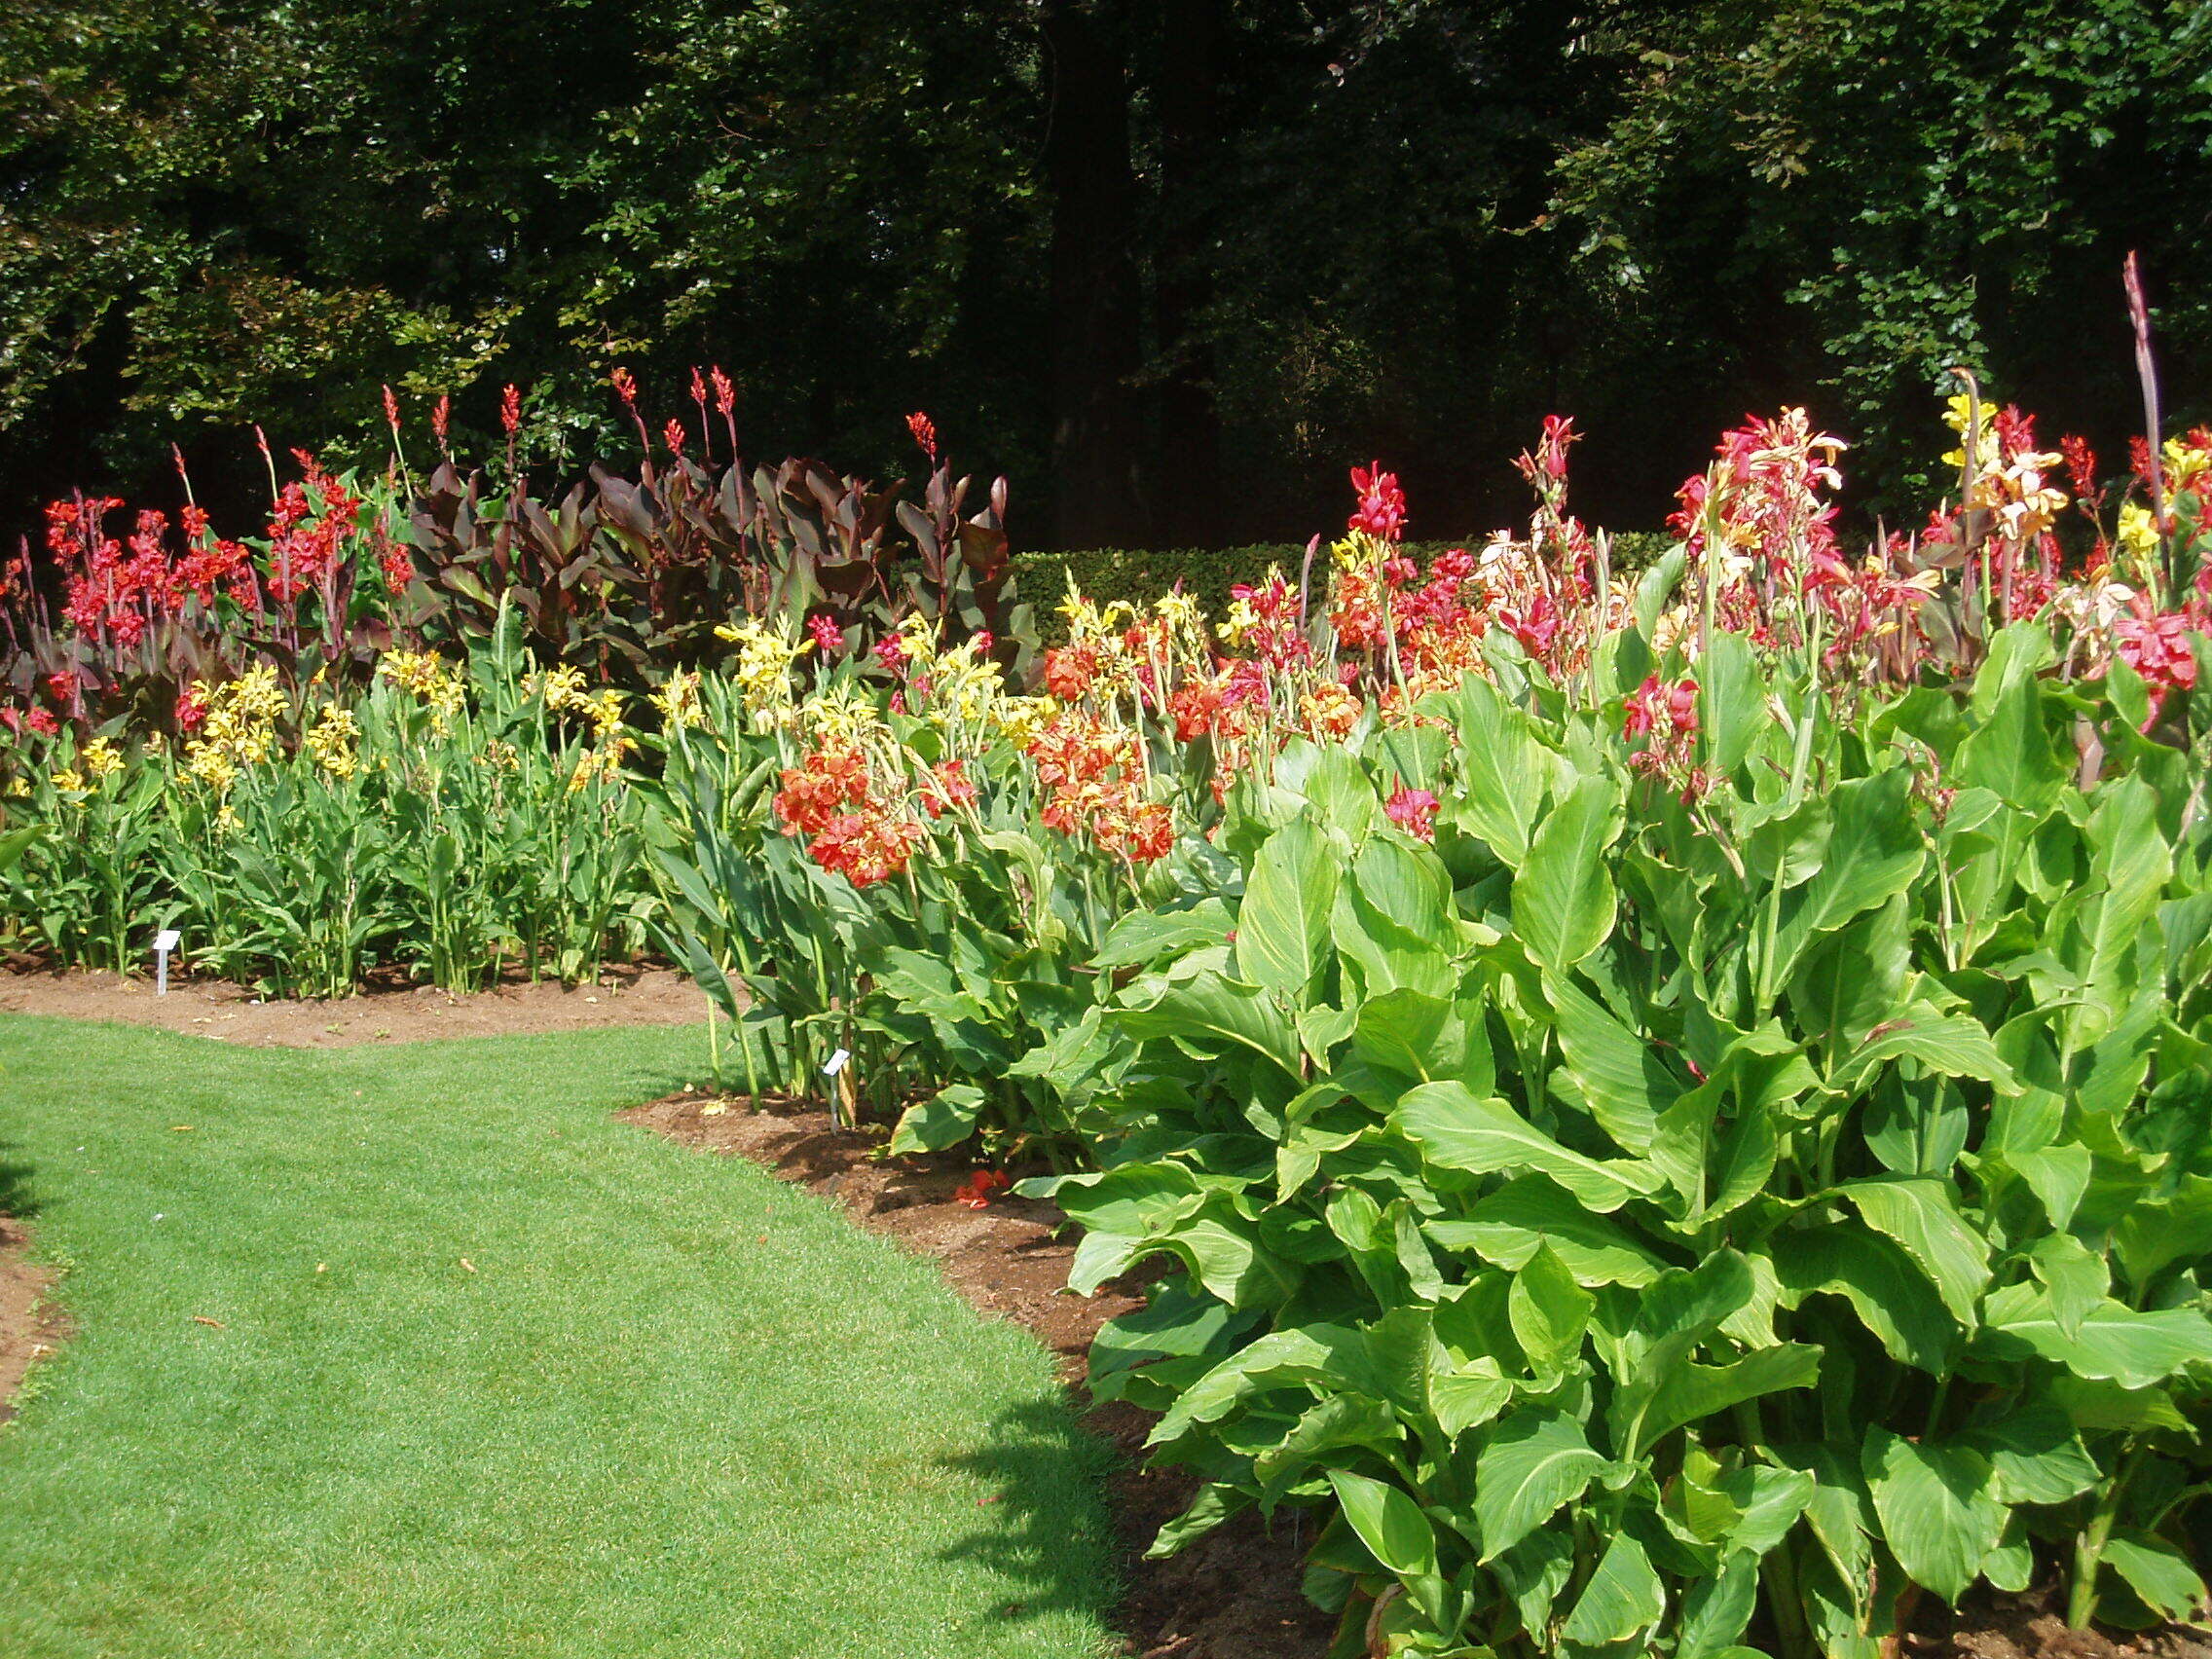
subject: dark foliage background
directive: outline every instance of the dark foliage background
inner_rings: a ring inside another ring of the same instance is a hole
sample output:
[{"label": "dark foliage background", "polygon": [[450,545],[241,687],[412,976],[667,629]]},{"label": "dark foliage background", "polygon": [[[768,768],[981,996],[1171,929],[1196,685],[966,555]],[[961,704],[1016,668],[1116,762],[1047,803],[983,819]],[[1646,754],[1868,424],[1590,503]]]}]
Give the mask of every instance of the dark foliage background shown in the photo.
[{"label": "dark foliage background", "polygon": [[1473,535],[1523,510],[1509,460],[1554,409],[1580,419],[1582,508],[1621,527],[1652,527],[1715,432],[1750,407],[1798,400],[1859,442],[1862,507],[1890,508],[1930,486],[1941,371],[1954,361],[2113,454],[2138,416],[2117,272],[2127,247],[2143,250],[2177,413],[2201,415],[2212,379],[2212,11],[2195,0],[1521,0],[1285,4],[1283,0],[794,0],[95,1],[0,12],[0,532],[31,528],[39,502],[75,485],[169,502],[168,444],[182,442],[203,496],[249,512],[264,485],[249,426],[338,459],[383,461],[382,383],[399,387],[423,452],[431,398],[452,394],[457,446],[489,451],[502,384],[527,387],[525,454],[541,480],[637,444],[606,383],[617,363],[638,374],[652,422],[686,414],[689,365],[725,365],[750,454],[812,453],[878,476],[912,470],[900,415],[926,406],[957,457],[1012,475],[1019,545],[1207,546],[1303,535],[1337,517],[1346,463],[1384,456],[1412,489],[1417,535]]}]

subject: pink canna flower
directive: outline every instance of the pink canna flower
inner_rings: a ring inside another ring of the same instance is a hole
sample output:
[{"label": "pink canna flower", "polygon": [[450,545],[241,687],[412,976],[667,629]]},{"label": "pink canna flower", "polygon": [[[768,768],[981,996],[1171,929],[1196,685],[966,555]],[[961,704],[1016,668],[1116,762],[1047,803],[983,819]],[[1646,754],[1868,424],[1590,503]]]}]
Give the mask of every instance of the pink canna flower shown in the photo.
[{"label": "pink canna flower", "polygon": [[1389,820],[1405,832],[1423,841],[1434,841],[1433,821],[1439,805],[1438,799],[1431,792],[1401,787],[1385,803],[1385,813]]}]

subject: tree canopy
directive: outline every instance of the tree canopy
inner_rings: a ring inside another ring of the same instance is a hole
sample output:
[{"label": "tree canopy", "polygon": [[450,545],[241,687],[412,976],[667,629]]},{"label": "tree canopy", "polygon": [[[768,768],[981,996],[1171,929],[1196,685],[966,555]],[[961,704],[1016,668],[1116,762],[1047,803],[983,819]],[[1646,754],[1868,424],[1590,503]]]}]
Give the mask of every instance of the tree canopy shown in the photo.
[{"label": "tree canopy", "polygon": [[1918,483],[1941,444],[1933,396],[1951,365],[2111,447],[2136,420],[2119,261],[2141,249],[2174,402],[2212,386],[2212,279],[2197,257],[2212,207],[2212,14],[2194,0],[1530,0],[1273,4],[1251,0],[958,0],[926,9],[869,0],[81,0],[0,18],[0,529],[71,486],[156,491],[175,440],[207,489],[244,491],[258,471],[250,428],[343,459],[384,454],[382,384],[400,392],[420,444],[429,400],[451,393],[457,436],[493,429],[502,385],[525,387],[525,444],[536,464],[571,468],[634,436],[606,387],[615,365],[635,373],[658,420],[684,412],[691,364],[729,370],[749,453],[814,452],[862,471],[903,468],[901,413],[926,406],[963,460],[1013,474],[1015,535],[1026,543],[1189,542],[1304,533],[1331,513],[1346,463],[1382,455],[1408,478],[1421,534],[1468,535],[1521,511],[1508,460],[1555,409],[1590,431],[1590,510],[1626,528],[1654,525],[1713,432],[1751,406],[1801,400],[1857,442],[1874,504]]}]

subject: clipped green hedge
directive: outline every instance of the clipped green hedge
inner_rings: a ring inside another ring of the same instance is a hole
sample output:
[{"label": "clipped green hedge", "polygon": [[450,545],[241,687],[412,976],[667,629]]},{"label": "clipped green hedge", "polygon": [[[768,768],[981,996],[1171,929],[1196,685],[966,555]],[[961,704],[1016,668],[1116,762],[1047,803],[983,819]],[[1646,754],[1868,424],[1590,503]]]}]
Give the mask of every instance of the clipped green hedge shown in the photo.
[{"label": "clipped green hedge", "polygon": [[[1055,609],[1071,576],[1083,594],[1100,604],[1120,600],[1143,606],[1179,583],[1211,610],[1227,607],[1232,585],[1260,579],[1274,565],[1295,581],[1305,558],[1305,543],[1277,542],[1210,549],[1190,548],[1147,549],[1097,548],[1066,552],[1035,551],[1014,555],[1020,593],[1034,608],[1038,625],[1049,645],[1063,639],[1066,625]],[[1634,571],[1649,567],[1675,540],[1664,532],[1615,533],[1611,542],[1615,570]],[[1479,547],[1485,536],[1454,540],[1408,541],[1404,545],[1408,555],[1422,563],[1456,546]],[[1325,545],[1316,562],[1326,559]]]}]

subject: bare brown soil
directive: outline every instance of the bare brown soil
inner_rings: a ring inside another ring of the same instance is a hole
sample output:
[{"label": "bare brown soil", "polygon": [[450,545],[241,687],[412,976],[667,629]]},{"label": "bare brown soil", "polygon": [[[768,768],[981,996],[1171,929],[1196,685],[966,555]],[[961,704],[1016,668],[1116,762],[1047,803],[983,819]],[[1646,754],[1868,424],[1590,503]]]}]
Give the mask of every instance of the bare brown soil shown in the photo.
[{"label": "bare brown soil", "polygon": [[[1109,1319],[1142,1306],[1145,1274],[1139,1271],[1084,1299],[1063,1291],[1074,1242],[1055,1235],[1063,1220],[1055,1206],[1000,1193],[979,1210],[962,1205],[952,1195],[972,1169],[950,1159],[884,1159],[876,1155],[887,1130],[838,1130],[824,1112],[773,1105],[756,1112],[743,1102],[688,1093],[636,1107],[619,1115],[694,1148],[748,1157],[785,1178],[834,1198],[862,1225],[936,1261],[954,1289],[980,1310],[1028,1327],[1053,1349],[1070,1387],[1081,1393],[1090,1337]],[[1161,1525],[1183,1511],[1198,1485],[1179,1471],[1144,1470],[1138,1460],[1153,1417],[1121,1402],[1089,1409],[1087,1423],[1127,1456],[1114,1488],[1127,1591],[1119,1614],[1127,1653],[1151,1659],[1320,1659],[1334,1624],[1299,1592],[1304,1539],[1288,1518],[1272,1532],[1248,1513],[1164,1562],[1140,1559]]]},{"label": "bare brown soil", "polygon": [[1956,1611],[1933,1604],[1899,1645],[1908,1659],[2212,1659],[2212,1637],[2202,1630],[2172,1625],[2132,1634],[2070,1629],[2062,1617],[2063,1598],[2058,1585],[2045,1583],[2020,1594],[1972,1593]]},{"label": "bare brown soil", "polygon": [[326,1001],[262,1001],[250,989],[227,981],[172,976],[167,996],[157,997],[152,977],[122,977],[111,973],[17,969],[0,974],[0,1011],[146,1025],[246,1047],[328,1048],[446,1038],[570,1031],[605,1026],[704,1022],[708,1002],[687,977],[670,969],[608,969],[597,985],[571,987],[552,982],[514,981],[460,996],[389,980],[355,996]]},{"label": "bare brown soil", "polygon": [[0,1215],[0,1423],[14,1416],[12,1399],[30,1367],[55,1349],[67,1333],[59,1311],[45,1300],[56,1275],[25,1259],[30,1241],[28,1230],[21,1224]]}]

